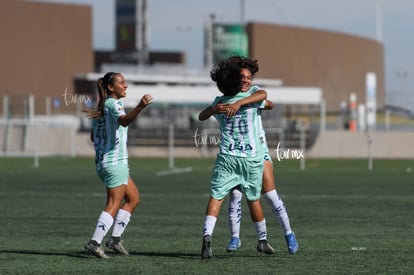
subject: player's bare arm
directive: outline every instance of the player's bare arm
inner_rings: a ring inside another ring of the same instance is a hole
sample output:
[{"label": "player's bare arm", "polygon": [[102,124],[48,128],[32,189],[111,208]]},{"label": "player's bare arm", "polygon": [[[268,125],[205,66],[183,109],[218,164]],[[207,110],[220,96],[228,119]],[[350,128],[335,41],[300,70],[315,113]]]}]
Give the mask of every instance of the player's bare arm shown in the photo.
[{"label": "player's bare arm", "polygon": [[153,97],[149,94],[145,94],[141,99],[139,103],[135,108],[125,115],[118,118],[118,123],[124,127],[128,126],[137,116],[142,110],[150,104],[152,103],[153,99]]},{"label": "player's bare arm", "polygon": [[269,110],[274,108],[274,103],[271,101],[266,99],[265,103],[265,107],[262,109]]},{"label": "player's bare arm", "polygon": [[201,111],[199,115],[199,120],[202,121],[206,120],[212,116],[212,115],[220,113],[226,113],[229,105],[227,104],[218,103],[218,104],[214,106],[215,107],[210,106]]},{"label": "player's bare arm", "polygon": [[240,100],[236,102],[229,105],[227,111],[227,116],[230,117],[234,116],[240,108],[243,105],[261,102],[261,101],[266,100],[267,96],[267,92],[264,90],[260,90],[256,92],[247,97]]}]

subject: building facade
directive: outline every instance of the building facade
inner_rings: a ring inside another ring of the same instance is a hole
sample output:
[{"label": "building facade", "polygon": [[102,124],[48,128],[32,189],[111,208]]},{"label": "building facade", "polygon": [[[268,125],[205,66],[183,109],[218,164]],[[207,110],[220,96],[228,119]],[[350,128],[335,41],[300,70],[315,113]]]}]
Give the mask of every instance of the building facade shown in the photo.
[{"label": "building facade", "polygon": [[[36,114],[45,114],[47,107],[45,98],[49,98],[52,106],[57,111],[64,112],[75,108],[73,101],[74,90],[73,79],[74,75],[87,73],[93,71],[92,16],[91,6],[81,5],[44,3],[12,0],[3,0],[0,12],[0,32],[3,38],[0,47],[0,58],[3,63],[0,75],[0,97],[9,96],[10,111],[20,115],[24,115],[27,103],[27,95],[35,95]],[[3,114],[3,103],[0,108]]]},{"label": "building facade", "polygon": [[356,36],[327,31],[261,23],[249,23],[246,27],[249,39],[249,57],[259,60],[260,70],[256,76],[263,78],[275,78],[283,80],[283,86],[320,87],[323,92],[323,96],[326,102],[327,111],[338,111],[342,101],[348,102],[351,93],[355,93],[357,97],[357,103],[366,103],[366,73],[375,72],[377,80],[377,105],[379,109],[384,108],[384,49],[382,44],[374,40]]}]

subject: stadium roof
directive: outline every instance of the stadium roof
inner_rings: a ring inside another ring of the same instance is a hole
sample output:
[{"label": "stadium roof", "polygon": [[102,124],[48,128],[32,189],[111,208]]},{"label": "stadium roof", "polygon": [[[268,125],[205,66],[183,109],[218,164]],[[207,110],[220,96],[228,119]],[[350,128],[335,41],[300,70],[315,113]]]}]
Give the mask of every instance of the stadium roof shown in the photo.
[{"label": "stadium roof", "polygon": [[[216,96],[222,95],[214,85],[204,86],[182,86],[160,85],[151,86],[139,85],[137,86],[129,85],[126,98],[124,100],[125,107],[134,107],[145,93],[151,94],[154,98],[154,103],[163,104],[188,104],[192,105],[197,104],[202,104],[206,105],[211,103]],[[322,92],[320,88],[298,87],[270,87],[268,88],[264,88],[267,92],[269,100],[276,104],[308,104],[319,105],[322,100]]]},{"label": "stadium roof", "polygon": [[[189,105],[200,104],[204,105],[209,104],[213,101],[215,97],[221,95],[216,86],[209,77],[203,76],[179,75],[167,75],[159,74],[149,75],[123,74],[127,80],[129,85],[126,98],[123,100],[125,107],[134,107],[145,93],[149,93],[154,96],[154,104],[172,104]],[[259,86],[266,90],[268,94],[268,99],[277,104],[297,104],[301,105],[306,104],[319,105],[322,100],[322,89],[315,87],[288,87],[282,86],[283,81],[276,79],[265,79],[255,78],[254,84]],[[90,81],[95,81],[103,75],[96,73],[89,73],[83,76],[83,77]]]}]

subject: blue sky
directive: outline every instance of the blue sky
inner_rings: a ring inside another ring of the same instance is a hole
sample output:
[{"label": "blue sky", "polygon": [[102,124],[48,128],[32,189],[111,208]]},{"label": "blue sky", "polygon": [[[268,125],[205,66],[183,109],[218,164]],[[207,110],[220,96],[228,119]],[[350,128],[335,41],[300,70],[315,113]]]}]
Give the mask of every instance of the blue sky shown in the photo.
[{"label": "blue sky", "polygon": [[[388,97],[387,101],[409,108],[414,111],[414,0],[349,0],[345,1],[329,0],[244,0],[245,5],[244,14],[244,21],[263,22],[312,28],[333,31],[375,39],[377,38],[377,3],[381,8],[381,26],[385,57],[386,92]],[[149,0],[150,50],[184,50],[188,57],[188,67],[201,68],[203,63],[203,28],[210,15],[215,14],[216,21],[225,22],[240,22],[240,0]],[[43,0],[49,2],[71,3],[91,5],[93,10],[93,40],[94,48],[103,50],[114,49],[115,45],[114,27],[115,11],[115,0]]]}]

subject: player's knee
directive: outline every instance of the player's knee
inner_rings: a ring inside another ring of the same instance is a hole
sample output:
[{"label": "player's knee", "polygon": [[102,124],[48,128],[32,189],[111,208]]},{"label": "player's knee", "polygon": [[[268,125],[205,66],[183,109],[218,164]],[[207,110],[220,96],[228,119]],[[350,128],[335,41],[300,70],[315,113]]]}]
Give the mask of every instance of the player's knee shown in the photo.
[{"label": "player's knee", "polygon": [[139,196],[135,196],[133,197],[128,200],[128,204],[130,204],[130,205],[134,210],[140,203],[140,198]]}]

